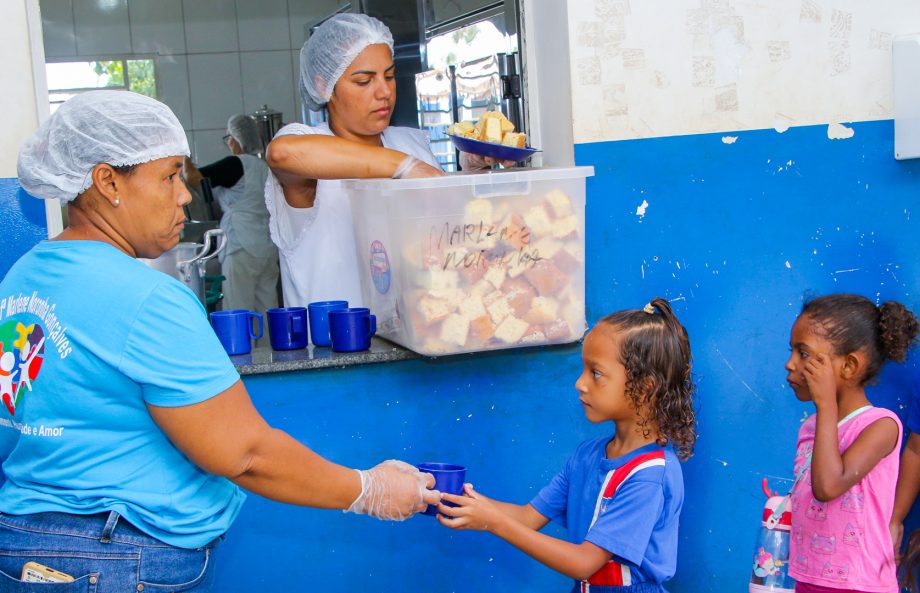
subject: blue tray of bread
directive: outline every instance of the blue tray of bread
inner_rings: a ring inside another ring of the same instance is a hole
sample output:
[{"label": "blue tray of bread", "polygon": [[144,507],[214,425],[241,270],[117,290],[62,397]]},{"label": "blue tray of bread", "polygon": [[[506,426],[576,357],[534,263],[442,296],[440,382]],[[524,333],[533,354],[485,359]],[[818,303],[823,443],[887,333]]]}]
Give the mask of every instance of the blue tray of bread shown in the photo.
[{"label": "blue tray of bread", "polygon": [[448,134],[455,147],[461,151],[486,157],[490,157],[498,160],[513,161],[522,161],[540,150],[527,147],[521,148],[452,135]]}]

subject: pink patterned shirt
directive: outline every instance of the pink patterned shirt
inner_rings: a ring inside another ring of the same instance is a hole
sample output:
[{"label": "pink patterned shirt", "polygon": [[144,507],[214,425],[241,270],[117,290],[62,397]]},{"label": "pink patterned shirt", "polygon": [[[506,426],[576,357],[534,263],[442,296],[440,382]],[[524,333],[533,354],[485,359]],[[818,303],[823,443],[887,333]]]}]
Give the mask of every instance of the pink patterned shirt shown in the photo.
[{"label": "pink patterned shirt", "polygon": [[[898,593],[893,547],[888,526],[892,514],[899,467],[899,447],[895,447],[865,477],[836,499],[826,502],[817,501],[812,494],[810,466],[792,492],[792,531],[789,575],[797,581],[833,588],[858,590],[874,593]],[[838,426],[839,450],[843,453],[867,426],[882,418],[893,418],[898,426],[900,444],[901,423],[893,412],[883,408],[870,407],[857,415],[844,420]],[[815,441],[816,415],[811,415],[800,428],[795,460],[795,476],[799,475],[803,465],[810,460]]]}]

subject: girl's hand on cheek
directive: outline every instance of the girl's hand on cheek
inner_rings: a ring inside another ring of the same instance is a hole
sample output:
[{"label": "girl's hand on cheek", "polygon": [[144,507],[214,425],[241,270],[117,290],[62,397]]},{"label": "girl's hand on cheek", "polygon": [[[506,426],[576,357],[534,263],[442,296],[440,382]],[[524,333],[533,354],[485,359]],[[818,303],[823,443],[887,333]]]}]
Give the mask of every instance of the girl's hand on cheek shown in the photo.
[{"label": "girl's hand on cheek", "polygon": [[804,367],[804,376],[816,408],[836,403],[836,373],[829,356],[825,354],[816,353],[806,360]]},{"label": "girl's hand on cheek", "polygon": [[[446,493],[442,493],[442,501],[438,506],[439,513],[437,519],[441,524],[454,529],[469,529],[485,531],[491,531],[504,517],[500,510],[488,500],[478,494],[468,482],[464,487],[465,495],[461,496]],[[455,507],[445,505],[444,501],[459,505]]]}]

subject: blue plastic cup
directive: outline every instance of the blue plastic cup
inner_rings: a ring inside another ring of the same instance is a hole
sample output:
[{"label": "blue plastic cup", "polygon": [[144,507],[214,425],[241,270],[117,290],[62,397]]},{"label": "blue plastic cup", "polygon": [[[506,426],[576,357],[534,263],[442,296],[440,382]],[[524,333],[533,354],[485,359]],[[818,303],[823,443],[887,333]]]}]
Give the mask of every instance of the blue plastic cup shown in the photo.
[{"label": "blue plastic cup", "polygon": [[306,348],[308,340],[308,328],[307,309],[303,307],[288,307],[284,308],[274,308],[266,310],[267,322],[271,345],[274,350],[292,350]]},{"label": "blue plastic cup", "polygon": [[[434,488],[443,493],[462,495],[466,469],[464,466],[452,464],[435,462],[427,462],[416,465],[419,471],[432,474],[435,479],[435,484]],[[435,516],[438,514],[436,505],[428,505],[426,509],[423,513],[430,516]],[[444,500],[444,504],[448,506],[457,506]]]},{"label": "blue plastic cup", "polygon": [[348,302],[343,300],[338,300],[334,301],[321,301],[308,304],[309,326],[309,331],[313,344],[317,346],[326,347],[331,346],[331,340],[328,314],[330,311],[348,308]]},{"label": "blue plastic cup", "polygon": [[[213,312],[210,315],[211,324],[219,340],[229,355],[245,354],[251,352],[252,346],[252,340],[261,338],[263,334],[263,322],[261,314],[242,309]],[[257,320],[258,332],[254,332],[252,320]]]},{"label": "blue plastic cup", "polygon": [[329,311],[328,316],[332,347],[334,352],[354,352],[368,350],[370,346],[371,338],[376,332],[376,317],[370,314],[369,308],[348,308]]}]

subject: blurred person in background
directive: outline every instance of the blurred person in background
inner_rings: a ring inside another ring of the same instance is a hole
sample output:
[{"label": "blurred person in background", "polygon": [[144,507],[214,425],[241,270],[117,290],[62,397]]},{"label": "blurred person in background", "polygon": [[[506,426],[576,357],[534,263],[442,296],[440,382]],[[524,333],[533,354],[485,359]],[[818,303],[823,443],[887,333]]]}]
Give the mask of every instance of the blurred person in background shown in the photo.
[{"label": "blurred person in background", "polygon": [[262,313],[278,306],[277,291],[279,276],[278,252],[269,235],[269,216],[266,206],[264,192],[269,170],[261,156],[262,144],[256,122],[246,115],[238,114],[229,118],[224,140],[232,155],[198,169],[187,157],[184,168],[184,174],[189,184],[195,188],[200,187],[202,177],[209,178],[214,196],[221,209],[220,227],[225,233],[227,246],[218,256],[225,279],[222,285],[223,298],[222,310],[245,309]]}]

